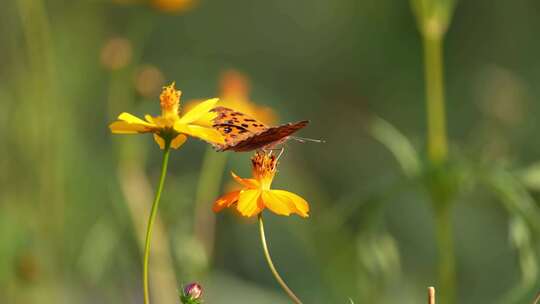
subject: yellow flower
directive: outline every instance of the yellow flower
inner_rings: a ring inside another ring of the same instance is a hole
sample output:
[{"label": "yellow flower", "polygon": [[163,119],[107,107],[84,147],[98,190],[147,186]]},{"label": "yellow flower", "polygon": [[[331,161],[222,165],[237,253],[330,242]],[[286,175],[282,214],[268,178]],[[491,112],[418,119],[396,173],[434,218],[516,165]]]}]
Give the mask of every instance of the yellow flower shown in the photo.
[{"label": "yellow flower", "polygon": [[214,212],[218,212],[227,207],[235,206],[238,212],[242,215],[248,217],[257,215],[266,207],[276,214],[289,216],[292,212],[304,217],[308,217],[309,207],[308,203],[301,197],[293,193],[282,190],[275,190],[270,188],[277,168],[277,161],[276,156],[268,153],[259,152],[252,157],[253,173],[253,178],[241,178],[232,172],[232,177],[244,187],[240,190],[231,192],[219,198],[214,204],[213,208]]},{"label": "yellow flower", "polygon": [[197,137],[210,143],[224,143],[222,135],[211,127],[213,119],[218,115],[210,110],[216,106],[217,98],[206,100],[198,105],[181,117],[179,116],[179,112],[181,91],[175,89],[174,81],[172,84],[163,88],[160,97],[161,115],[154,117],[150,115],[145,115],[145,121],[131,114],[124,112],[118,116],[118,120],[110,124],[111,133],[121,134],[153,133],[154,139],[163,150],[167,141],[170,141],[170,147],[177,149],[187,140],[187,136]]},{"label": "yellow flower", "polygon": [[[245,75],[235,70],[228,70],[221,75],[220,82],[220,105],[246,114],[261,122],[270,125],[274,125],[277,121],[276,115],[271,108],[257,105],[249,99],[249,94],[250,88],[249,81]],[[186,109],[189,109],[197,105],[201,101],[197,100],[193,100],[186,104]]]}]

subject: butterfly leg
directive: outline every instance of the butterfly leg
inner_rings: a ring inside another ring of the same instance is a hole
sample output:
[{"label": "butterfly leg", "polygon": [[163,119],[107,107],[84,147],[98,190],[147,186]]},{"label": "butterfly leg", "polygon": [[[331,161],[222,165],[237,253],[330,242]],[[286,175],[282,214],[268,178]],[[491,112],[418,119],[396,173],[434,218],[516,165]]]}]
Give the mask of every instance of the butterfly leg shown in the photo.
[{"label": "butterfly leg", "polygon": [[285,148],[283,147],[281,148],[276,160],[280,160],[279,159],[284,152]]},{"label": "butterfly leg", "polygon": [[277,148],[267,149],[264,150],[265,152],[268,151],[270,152],[267,154],[271,155],[274,151],[279,151],[279,152],[276,158],[276,161],[278,161],[284,152],[285,148],[283,147],[279,148]]}]

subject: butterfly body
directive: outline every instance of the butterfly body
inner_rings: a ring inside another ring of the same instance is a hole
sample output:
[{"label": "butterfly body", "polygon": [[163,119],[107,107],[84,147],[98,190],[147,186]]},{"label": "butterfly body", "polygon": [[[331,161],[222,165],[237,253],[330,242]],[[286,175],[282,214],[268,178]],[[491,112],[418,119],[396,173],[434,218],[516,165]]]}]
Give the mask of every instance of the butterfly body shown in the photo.
[{"label": "butterfly body", "polygon": [[270,149],[288,140],[292,134],[305,127],[310,121],[301,121],[293,123],[289,123],[274,127],[270,127],[254,119],[243,113],[235,111],[231,109],[223,107],[217,107],[213,109],[218,115],[213,122],[213,127],[221,133],[225,139],[225,144],[215,144],[214,147],[219,151],[227,151],[244,152],[262,149]]}]

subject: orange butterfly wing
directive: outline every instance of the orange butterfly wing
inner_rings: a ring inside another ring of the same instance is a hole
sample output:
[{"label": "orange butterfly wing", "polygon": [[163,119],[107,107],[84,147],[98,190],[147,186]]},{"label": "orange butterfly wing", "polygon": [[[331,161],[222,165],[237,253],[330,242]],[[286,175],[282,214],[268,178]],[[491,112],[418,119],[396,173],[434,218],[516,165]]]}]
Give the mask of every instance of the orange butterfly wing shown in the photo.
[{"label": "orange butterfly wing", "polygon": [[232,150],[238,152],[244,152],[259,149],[285,141],[289,136],[307,125],[309,121],[302,121],[295,123],[290,123],[275,127],[269,127],[245,114],[225,107],[217,107],[213,109],[218,115],[214,120],[213,127],[221,133],[225,139],[225,144],[219,144],[213,145],[220,151]]},{"label": "orange butterfly wing", "polygon": [[282,143],[287,140],[290,135],[303,128],[310,122],[308,121],[300,121],[295,123],[290,123],[274,127],[271,127],[264,131],[260,133],[250,137],[234,145],[231,149],[237,152],[245,152],[263,148],[276,145]]},{"label": "orange butterfly wing", "polygon": [[213,121],[213,128],[219,131],[225,139],[225,144],[213,144],[219,151],[223,151],[228,150],[237,143],[242,141],[250,137],[267,129],[265,125],[245,114],[225,107],[215,107],[212,111],[217,112],[217,116]]}]

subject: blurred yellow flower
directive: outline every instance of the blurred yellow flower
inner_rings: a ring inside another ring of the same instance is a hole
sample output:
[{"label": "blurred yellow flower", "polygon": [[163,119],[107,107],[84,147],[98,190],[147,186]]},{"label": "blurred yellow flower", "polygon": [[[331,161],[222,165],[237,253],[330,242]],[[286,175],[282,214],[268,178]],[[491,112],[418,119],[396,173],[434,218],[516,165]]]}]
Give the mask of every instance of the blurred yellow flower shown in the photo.
[{"label": "blurred yellow flower", "polygon": [[153,7],[163,12],[170,13],[182,13],[187,11],[193,8],[197,4],[198,0],[151,0],[150,2]]},{"label": "blurred yellow flower", "polygon": [[179,113],[181,91],[175,89],[174,81],[172,84],[163,88],[160,97],[160,103],[162,114],[158,116],[145,115],[145,121],[131,114],[124,112],[119,115],[117,121],[111,123],[109,127],[112,133],[121,134],[153,133],[154,139],[161,149],[165,148],[166,142],[170,141],[170,147],[177,149],[187,140],[187,136],[197,137],[210,143],[223,143],[224,139],[219,132],[211,128],[212,120],[216,117],[217,113],[209,111],[219,102],[217,98],[207,100],[199,104],[180,118]]},{"label": "blurred yellow flower", "polygon": [[309,207],[308,203],[301,197],[293,193],[287,191],[270,189],[277,167],[277,157],[271,153],[259,152],[252,157],[253,175],[254,178],[241,178],[232,172],[232,177],[244,187],[240,190],[231,192],[219,198],[214,204],[213,208],[214,212],[218,212],[227,207],[235,206],[238,212],[243,216],[250,217],[257,215],[266,207],[276,214],[288,216],[293,212],[303,217],[308,217]]},{"label": "blurred yellow flower", "polygon": [[[220,81],[220,105],[247,114],[255,119],[268,125],[274,125],[277,121],[277,117],[271,108],[257,105],[250,100],[248,95],[250,88],[249,81],[245,75],[235,70],[228,70],[222,74]],[[194,100],[186,103],[186,109],[190,109],[202,101],[199,100]]]}]

